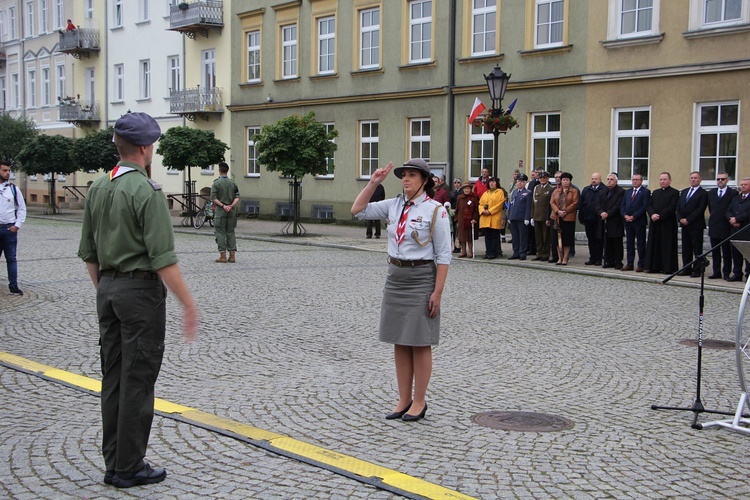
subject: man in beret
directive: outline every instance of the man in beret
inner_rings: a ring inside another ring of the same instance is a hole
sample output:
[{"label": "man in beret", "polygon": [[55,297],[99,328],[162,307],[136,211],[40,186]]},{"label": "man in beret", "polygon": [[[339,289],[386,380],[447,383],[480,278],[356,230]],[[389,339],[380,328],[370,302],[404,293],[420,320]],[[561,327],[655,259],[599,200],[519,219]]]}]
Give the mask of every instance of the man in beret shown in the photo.
[{"label": "man in beret", "polygon": [[96,291],[102,376],[101,403],[103,428],[102,449],[106,470],[104,482],[120,488],[156,483],[164,480],[167,472],[162,468],[153,468],[144,461],[154,410],[154,386],[160,370],[164,348],[166,321],[166,288],[174,293],[183,306],[183,327],[187,341],[195,339],[198,319],[196,306],[181,274],[174,249],[174,234],[166,200],[160,186],[148,177],[155,143],[161,133],[157,122],[146,113],[127,113],[117,120],[113,139],[121,159],[109,174],[94,181],[87,194],[78,256],[84,261]]}]

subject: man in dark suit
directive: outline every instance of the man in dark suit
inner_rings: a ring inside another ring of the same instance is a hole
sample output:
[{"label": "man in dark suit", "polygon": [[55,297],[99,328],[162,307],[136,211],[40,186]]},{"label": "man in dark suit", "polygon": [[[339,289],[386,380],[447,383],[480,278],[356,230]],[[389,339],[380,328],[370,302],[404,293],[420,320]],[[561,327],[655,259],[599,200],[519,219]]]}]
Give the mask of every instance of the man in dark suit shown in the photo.
[{"label": "man in dark suit", "polygon": [[732,227],[726,217],[726,213],[730,206],[733,198],[738,195],[736,190],[726,187],[730,176],[722,171],[717,174],[717,188],[708,191],[708,206],[710,215],[708,221],[708,233],[712,249],[712,258],[713,272],[708,279],[717,279],[722,278],[729,280],[732,269],[732,247],[729,241],[718,247],[721,242],[730,236]]},{"label": "man in dark suit", "polygon": [[[738,196],[734,197],[731,202],[730,207],[726,215],[732,228],[733,240],[750,241],[750,229],[742,230],[750,224],[750,177],[741,179],[739,187],[740,191]],[[743,256],[734,246],[732,249],[733,261],[733,274],[728,281],[743,281],[742,270]],[[745,261],[745,280],[750,269],[750,262]]]},{"label": "man in dark suit", "polygon": [[595,205],[600,217],[600,224],[599,235],[602,239],[604,250],[602,268],[608,268],[614,267],[617,271],[623,268],[623,245],[624,225],[621,210],[624,194],[624,190],[618,184],[618,179],[616,173],[610,173],[606,179],[606,189],[600,192]]},{"label": "man in dark suit", "polygon": [[663,272],[668,275],[678,270],[677,241],[677,225],[676,212],[680,194],[678,190],[671,187],[671,174],[665,171],[659,175],[659,188],[653,191],[647,207],[647,213],[650,219],[647,243],[645,268],[651,273]]},{"label": "man in dark suit", "polygon": [[[702,179],[700,173],[696,171],[691,173],[689,178],[690,186],[681,192],[678,203],[677,216],[681,228],[682,238],[682,252],[683,266],[687,265],[702,254],[704,231],[706,226],[705,217],[708,196],[706,191],[700,186]],[[701,277],[701,262],[696,262],[689,268],[683,269],[679,274],[684,276]]]},{"label": "man in dark suit", "polygon": [[636,249],[638,256],[638,262],[635,272],[643,272],[645,261],[647,217],[646,211],[651,192],[646,188],[642,187],[643,179],[642,174],[633,174],[631,178],[632,188],[626,191],[624,195],[621,210],[624,220],[626,240],[626,264],[621,271],[629,271],[634,270]]},{"label": "man in dark suit", "polygon": [[591,184],[582,189],[579,199],[579,220],[584,226],[588,242],[589,254],[589,260],[585,262],[585,265],[601,265],[603,249],[603,242],[598,234],[600,221],[600,214],[595,211],[595,203],[599,195],[605,188],[601,181],[601,174],[595,171],[591,176]]}]

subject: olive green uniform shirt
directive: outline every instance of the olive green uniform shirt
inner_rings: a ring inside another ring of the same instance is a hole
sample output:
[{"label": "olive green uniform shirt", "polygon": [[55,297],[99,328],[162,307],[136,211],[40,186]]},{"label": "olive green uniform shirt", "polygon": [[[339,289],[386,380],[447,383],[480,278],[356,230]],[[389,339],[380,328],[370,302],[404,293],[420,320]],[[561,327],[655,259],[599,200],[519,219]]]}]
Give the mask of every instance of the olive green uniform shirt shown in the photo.
[{"label": "olive green uniform shirt", "polygon": [[149,179],[144,168],[130,162],[120,161],[117,165],[136,169],[112,179],[107,175],[96,180],[89,189],[86,197],[82,230],[78,256],[87,263],[98,263],[101,271],[114,270],[118,272],[155,271],[176,263],[178,259],[174,251],[174,235],[168,205],[160,186]]},{"label": "olive green uniform shirt", "polygon": [[[218,199],[224,205],[230,205],[234,200],[240,196],[237,184],[234,180],[224,176],[221,176],[213,181],[211,188],[211,200]],[[239,206],[235,206],[231,214],[226,214],[222,208],[217,207],[215,211],[216,216],[236,215],[239,210]]]}]

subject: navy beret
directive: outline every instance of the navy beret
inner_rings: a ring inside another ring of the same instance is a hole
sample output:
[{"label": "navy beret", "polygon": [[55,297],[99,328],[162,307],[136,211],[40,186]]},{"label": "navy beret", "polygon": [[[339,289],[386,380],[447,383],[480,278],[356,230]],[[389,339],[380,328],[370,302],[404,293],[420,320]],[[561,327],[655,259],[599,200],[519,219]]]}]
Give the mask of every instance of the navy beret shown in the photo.
[{"label": "navy beret", "polygon": [[140,146],[147,146],[156,142],[159,138],[161,134],[160,128],[155,119],[146,113],[138,112],[124,114],[116,121],[114,129],[116,134],[132,144]]}]

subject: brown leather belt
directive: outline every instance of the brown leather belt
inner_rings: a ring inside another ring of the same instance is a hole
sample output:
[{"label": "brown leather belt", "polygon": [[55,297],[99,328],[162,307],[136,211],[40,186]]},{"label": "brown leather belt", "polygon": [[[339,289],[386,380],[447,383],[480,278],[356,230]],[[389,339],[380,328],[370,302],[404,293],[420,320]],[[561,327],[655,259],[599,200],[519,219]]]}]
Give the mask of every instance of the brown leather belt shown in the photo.
[{"label": "brown leather belt", "polygon": [[394,258],[389,256],[388,259],[389,263],[398,267],[413,267],[425,265],[434,263],[434,260],[402,260]]},{"label": "brown leather belt", "polygon": [[159,275],[157,273],[149,271],[141,271],[123,272],[119,272],[115,270],[107,270],[101,271],[100,275],[113,278],[113,279],[120,278],[136,279],[157,280],[159,279]]}]

